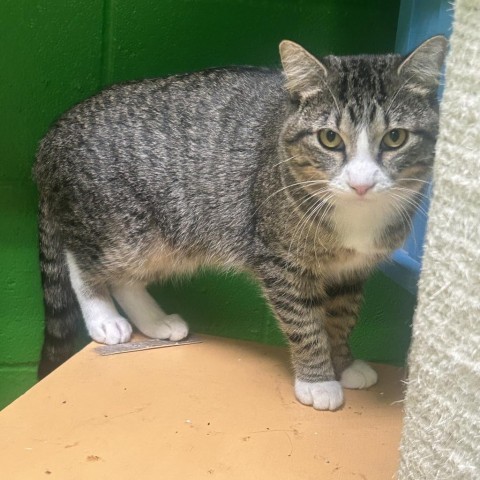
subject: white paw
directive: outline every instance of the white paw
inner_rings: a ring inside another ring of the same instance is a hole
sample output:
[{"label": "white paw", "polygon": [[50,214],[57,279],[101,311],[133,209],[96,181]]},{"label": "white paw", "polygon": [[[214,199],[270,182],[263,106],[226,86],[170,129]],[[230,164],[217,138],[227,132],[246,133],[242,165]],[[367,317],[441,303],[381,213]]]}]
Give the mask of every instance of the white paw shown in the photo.
[{"label": "white paw", "polygon": [[105,318],[96,318],[90,321],[87,326],[88,332],[92,339],[97,342],[109,345],[128,342],[130,339],[132,332],[132,328],[129,322],[124,318],[119,315],[116,315]]},{"label": "white paw", "polygon": [[344,400],[342,387],[338,381],[328,381],[311,383],[296,379],[295,384],[295,394],[297,399],[302,403],[306,405],[311,405],[318,410],[335,410],[342,406]]},{"label": "white paw", "polygon": [[378,378],[376,371],[365,362],[361,360],[354,360],[354,362],[342,372],[340,382],[343,387],[351,389],[364,389],[368,388],[376,383]]},{"label": "white paw", "polygon": [[184,339],[188,335],[189,331],[188,324],[177,314],[171,314],[164,319],[165,323],[169,326],[170,330],[170,334],[169,339],[172,341],[176,341]]},{"label": "white paw", "polygon": [[172,314],[166,316],[160,320],[142,326],[141,331],[149,337],[173,341],[178,341],[183,339],[188,336],[189,330],[188,325],[178,314]]}]

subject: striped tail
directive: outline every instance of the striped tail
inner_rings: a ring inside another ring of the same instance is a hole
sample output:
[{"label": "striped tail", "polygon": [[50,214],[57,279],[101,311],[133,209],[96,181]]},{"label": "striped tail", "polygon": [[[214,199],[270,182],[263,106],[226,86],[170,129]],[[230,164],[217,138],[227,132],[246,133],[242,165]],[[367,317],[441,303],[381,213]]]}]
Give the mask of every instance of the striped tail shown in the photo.
[{"label": "striped tail", "polygon": [[39,210],[39,220],[40,264],[44,298],[45,321],[44,340],[38,371],[39,379],[45,377],[75,353],[75,341],[81,313],[76,297],[71,285],[65,257],[65,251],[54,222],[50,216],[45,200],[41,200]]}]

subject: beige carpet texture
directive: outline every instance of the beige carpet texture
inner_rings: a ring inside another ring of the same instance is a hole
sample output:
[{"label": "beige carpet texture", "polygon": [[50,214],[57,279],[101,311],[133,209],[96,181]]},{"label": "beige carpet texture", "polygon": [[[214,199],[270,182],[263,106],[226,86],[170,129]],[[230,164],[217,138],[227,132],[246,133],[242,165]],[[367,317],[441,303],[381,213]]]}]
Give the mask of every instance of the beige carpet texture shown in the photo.
[{"label": "beige carpet texture", "polygon": [[434,189],[429,218],[422,273],[420,277],[418,304],[414,318],[412,347],[409,357],[409,378],[405,403],[405,416],[401,447],[401,462],[398,474],[398,480],[480,480],[480,0],[456,0],[453,30],[446,66],[445,88],[441,110],[440,130],[434,174]]}]

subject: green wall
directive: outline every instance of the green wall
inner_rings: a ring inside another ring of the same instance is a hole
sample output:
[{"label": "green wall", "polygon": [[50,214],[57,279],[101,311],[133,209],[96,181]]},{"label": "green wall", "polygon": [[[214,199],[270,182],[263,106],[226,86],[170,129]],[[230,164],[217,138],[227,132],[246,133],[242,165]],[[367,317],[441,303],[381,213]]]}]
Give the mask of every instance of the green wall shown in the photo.
[{"label": "green wall", "polygon": [[[35,370],[41,344],[43,315],[37,256],[36,211],[36,192],[30,175],[36,144],[61,112],[110,83],[131,79],[175,73],[207,67],[235,64],[278,65],[277,45],[283,37],[295,40],[319,55],[390,51],[394,48],[399,2],[344,0],[160,0],[88,0],[2,0],[0,7],[0,270],[0,408],[35,383]],[[281,339],[271,315],[260,298],[256,287],[243,277],[219,276],[210,273],[201,275],[190,281],[155,289],[167,309],[179,311],[190,321],[194,330],[228,336],[280,343]],[[378,273],[369,284],[366,308],[353,342],[355,352],[368,358],[398,363],[403,360],[409,336],[408,330],[414,299]]]},{"label": "green wall", "polygon": [[[283,338],[269,309],[261,299],[259,287],[246,275],[216,274],[212,272],[203,272],[193,279],[186,281],[178,281],[155,287],[151,289],[168,313],[179,313],[188,320],[192,330],[217,335],[274,344],[284,344]],[[359,321],[351,337],[352,351],[359,358],[399,365],[403,364],[410,339],[410,325],[415,303],[414,297],[378,271],[367,283],[364,303]]]}]

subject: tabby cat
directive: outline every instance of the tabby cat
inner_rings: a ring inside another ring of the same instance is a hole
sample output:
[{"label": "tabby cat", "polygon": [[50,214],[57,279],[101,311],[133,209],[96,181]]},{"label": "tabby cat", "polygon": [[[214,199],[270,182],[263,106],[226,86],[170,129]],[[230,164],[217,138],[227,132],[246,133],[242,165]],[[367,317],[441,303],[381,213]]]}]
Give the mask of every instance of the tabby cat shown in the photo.
[{"label": "tabby cat", "polygon": [[[294,42],[284,41],[279,45],[283,70],[246,67],[217,69],[113,86],[69,110],[54,126],[40,144],[34,171],[39,189],[40,254],[46,321],[45,338],[38,375],[42,378],[70,356],[80,316],[93,340],[110,345],[129,341],[133,324],[148,337],[179,340],[188,336],[188,325],[177,314],[166,315],[145,289],[146,284],[173,275],[189,274],[204,266],[247,270],[257,279],[290,344],[297,400],[320,410],[336,410],[343,404],[343,388],[367,388],[378,380],[375,371],[364,362],[352,359],[347,340],[358,314],[363,283],[373,268],[404,241],[432,166],[438,123],[437,85],[446,49],[446,38],[439,36],[427,40],[406,58],[396,54],[316,58]],[[114,300],[120,305],[128,320],[118,313]]]}]

